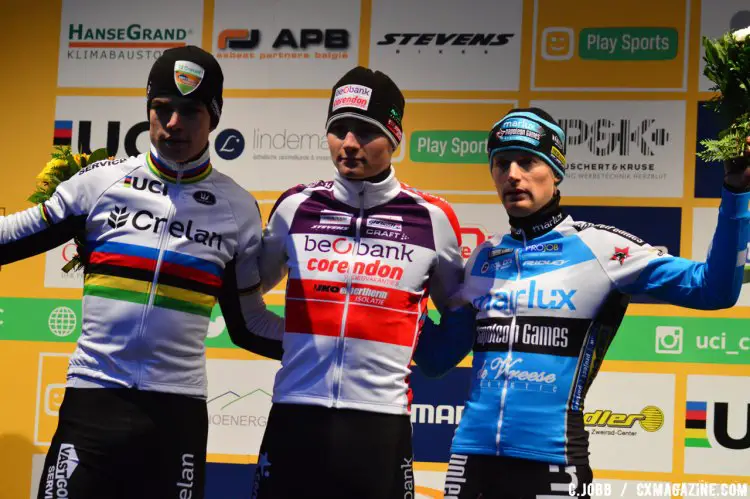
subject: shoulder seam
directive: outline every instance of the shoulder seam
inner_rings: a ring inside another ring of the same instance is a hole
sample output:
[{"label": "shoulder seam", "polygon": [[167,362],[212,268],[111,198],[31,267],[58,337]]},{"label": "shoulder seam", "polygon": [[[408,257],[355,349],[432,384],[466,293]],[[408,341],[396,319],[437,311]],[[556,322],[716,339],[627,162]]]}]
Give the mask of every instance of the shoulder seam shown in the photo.
[{"label": "shoulder seam", "polygon": [[98,203],[103,196],[117,183],[129,174],[133,173],[136,170],[143,166],[139,164],[133,167],[133,168],[125,170],[124,174],[120,175],[116,179],[100,192],[99,196],[93,201],[91,208],[87,214],[88,215]]},{"label": "shoulder seam", "polygon": [[[438,209],[447,220],[453,231],[459,246],[461,246],[462,242],[460,228],[460,224],[458,218],[449,202],[441,197],[432,195],[428,193],[424,193],[416,189],[410,188],[407,184],[401,183],[401,191],[410,195],[415,196],[425,202],[429,206],[433,206]],[[431,201],[427,196],[434,198],[437,201]]]}]

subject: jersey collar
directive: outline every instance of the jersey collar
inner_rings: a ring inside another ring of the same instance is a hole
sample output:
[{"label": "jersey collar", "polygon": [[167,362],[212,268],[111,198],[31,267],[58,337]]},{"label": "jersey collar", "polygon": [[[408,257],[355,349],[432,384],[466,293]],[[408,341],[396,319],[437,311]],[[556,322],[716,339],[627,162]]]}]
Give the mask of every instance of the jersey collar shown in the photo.
[{"label": "jersey collar", "polygon": [[190,162],[182,163],[175,162],[159,156],[156,148],[152,143],[147,159],[147,163],[151,171],[159,177],[171,182],[192,183],[198,182],[208,177],[212,171],[212,166],[210,160],[209,148],[207,147],[201,156],[195,160]]},{"label": "jersey collar", "polygon": [[397,196],[400,191],[400,184],[395,175],[395,170],[391,165],[391,172],[383,181],[375,183],[369,181],[351,180],[343,176],[337,171],[335,172],[333,190],[335,198],[351,206],[360,207],[360,195],[363,196],[364,209],[368,209],[374,206],[381,205]]},{"label": "jersey collar", "polygon": [[509,217],[512,238],[520,240],[525,239],[533,239],[541,236],[549,232],[559,225],[565,219],[565,215],[560,206],[560,195],[558,191],[550,202],[536,212],[526,217]]}]

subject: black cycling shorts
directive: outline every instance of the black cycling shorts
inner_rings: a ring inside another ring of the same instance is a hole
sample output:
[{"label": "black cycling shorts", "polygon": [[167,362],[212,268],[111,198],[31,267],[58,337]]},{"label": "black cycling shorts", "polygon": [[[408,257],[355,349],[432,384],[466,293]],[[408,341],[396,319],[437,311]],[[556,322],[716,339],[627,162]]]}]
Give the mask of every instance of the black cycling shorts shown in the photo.
[{"label": "black cycling shorts", "polygon": [[451,456],[445,482],[444,499],[551,499],[555,497],[572,497],[589,498],[584,493],[584,487],[593,481],[592,469],[587,465],[557,465],[528,460],[484,455],[475,455],[453,454]]},{"label": "black cycling shorts", "polygon": [[298,499],[302,498],[353,499],[410,499],[416,497],[412,459],[412,430],[409,416],[291,404],[274,404],[271,409],[261,448],[251,497],[255,499]]},{"label": "black cycling shorts", "polygon": [[59,413],[59,422],[45,461],[37,498],[104,499],[159,498],[202,499],[204,495],[206,451],[208,427],[206,401],[181,395],[116,388],[67,388]]}]

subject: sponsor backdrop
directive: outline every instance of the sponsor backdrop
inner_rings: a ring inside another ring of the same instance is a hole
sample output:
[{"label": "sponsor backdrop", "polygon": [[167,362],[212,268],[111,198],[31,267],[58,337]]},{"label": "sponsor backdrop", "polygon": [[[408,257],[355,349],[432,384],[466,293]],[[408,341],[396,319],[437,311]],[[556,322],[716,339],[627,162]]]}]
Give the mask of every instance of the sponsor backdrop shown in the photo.
[{"label": "sponsor backdrop", "polygon": [[[3,125],[4,182],[0,183],[0,216],[28,207],[27,197],[53,143],[84,151],[105,146],[119,158],[148,149],[144,88],[149,67],[165,48],[195,43],[216,54],[226,75],[225,113],[210,145],[215,166],[257,195],[265,218],[278,194],[293,184],[329,178],[332,172],[323,128],[329,90],[341,74],[358,63],[383,70],[399,82],[407,97],[403,141],[393,161],[402,181],[449,199],[460,217],[464,257],[491,234],[509,228],[489,177],[485,153],[487,131],[510,107],[536,105],[548,109],[567,129],[570,169],[562,188],[563,202],[576,219],[619,226],[674,254],[702,261],[710,247],[720,196],[721,166],[695,161],[699,140],[716,134],[723,124],[701,104],[712,97],[710,82],[702,77],[700,37],[750,25],[750,7],[746,0],[577,1],[321,0],[194,0],[174,1],[54,0],[34,12],[31,5],[10,7],[0,22],[13,63],[7,64],[6,118]],[[641,497],[640,482],[748,482],[750,465],[750,291],[744,288],[738,306],[728,311],[698,312],[635,297],[587,400],[585,412],[597,485],[594,496]],[[81,274],[60,272],[75,250],[69,243],[35,258],[0,268],[0,464],[3,498],[18,499],[34,496],[44,454],[55,431],[67,364],[81,330]],[[207,343],[209,386],[208,498],[247,498],[267,416],[277,363],[237,349],[230,343],[220,309],[213,312]],[[413,377],[416,498],[441,497],[450,441],[461,414],[470,379],[467,360],[441,380],[428,379],[416,368]],[[283,285],[266,295],[271,308],[283,314]],[[33,18],[33,37],[26,29]]]}]

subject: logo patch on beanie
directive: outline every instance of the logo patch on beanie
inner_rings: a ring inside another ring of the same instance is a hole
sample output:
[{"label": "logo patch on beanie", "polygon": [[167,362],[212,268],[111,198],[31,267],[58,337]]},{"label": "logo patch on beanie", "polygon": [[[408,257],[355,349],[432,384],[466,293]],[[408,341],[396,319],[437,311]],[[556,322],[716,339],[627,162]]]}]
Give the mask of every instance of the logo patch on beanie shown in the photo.
[{"label": "logo patch on beanie", "polygon": [[361,85],[354,84],[350,84],[335,89],[331,112],[344,107],[351,107],[363,110],[367,110],[372,96],[372,89]]},{"label": "logo patch on beanie", "polygon": [[519,141],[528,143],[535,147],[539,146],[541,139],[545,133],[543,127],[531,120],[521,118],[507,120],[501,123],[500,128],[496,133],[497,138],[502,142]]},{"label": "logo patch on beanie", "polygon": [[394,135],[398,142],[402,142],[401,141],[403,137],[403,133],[401,128],[394,120],[389,118],[387,123],[387,127]]},{"label": "logo patch on beanie", "polygon": [[566,167],[566,160],[564,156],[560,150],[555,146],[551,146],[551,152],[552,158],[558,162],[560,166],[565,167]]},{"label": "logo patch on beanie", "polygon": [[180,60],[175,62],[174,71],[174,80],[177,87],[182,95],[187,95],[196,90],[202,81],[204,76],[205,70],[199,65],[189,61]]}]

